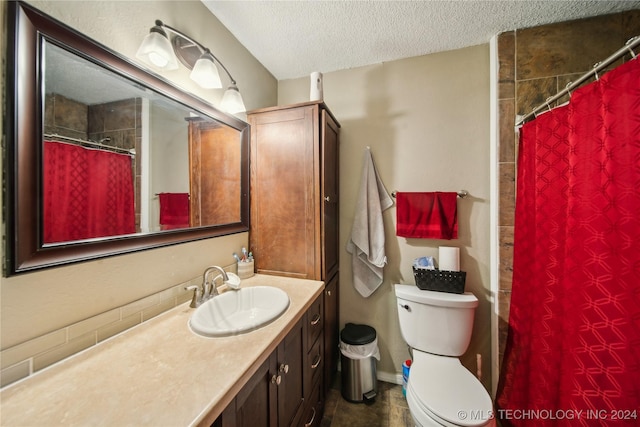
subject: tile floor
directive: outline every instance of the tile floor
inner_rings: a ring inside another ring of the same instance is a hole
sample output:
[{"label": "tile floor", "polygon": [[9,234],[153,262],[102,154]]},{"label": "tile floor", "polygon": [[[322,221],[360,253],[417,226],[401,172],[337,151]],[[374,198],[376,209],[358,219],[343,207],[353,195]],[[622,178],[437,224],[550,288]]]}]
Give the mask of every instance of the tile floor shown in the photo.
[{"label": "tile floor", "polygon": [[350,403],[341,396],[339,380],[337,381],[328,394],[325,406],[324,416],[321,422],[321,427],[414,427],[405,398],[402,394],[402,386],[378,381],[378,394],[372,403]]}]

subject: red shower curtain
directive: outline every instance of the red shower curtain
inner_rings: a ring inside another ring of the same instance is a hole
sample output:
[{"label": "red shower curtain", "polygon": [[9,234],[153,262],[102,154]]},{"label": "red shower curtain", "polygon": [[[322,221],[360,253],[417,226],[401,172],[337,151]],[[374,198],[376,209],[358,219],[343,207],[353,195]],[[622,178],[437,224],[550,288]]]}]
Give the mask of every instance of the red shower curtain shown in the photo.
[{"label": "red shower curtain", "polygon": [[43,201],[44,243],[51,243],[135,233],[134,193],[131,156],[101,150],[89,149],[75,145],[45,140],[44,147]]},{"label": "red shower curtain", "polygon": [[505,426],[640,426],[640,59],[622,65],[573,93],[569,104],[546,113],[522,126],[517,181],[513,277],[508,336],[496,401],[496,414]]}]

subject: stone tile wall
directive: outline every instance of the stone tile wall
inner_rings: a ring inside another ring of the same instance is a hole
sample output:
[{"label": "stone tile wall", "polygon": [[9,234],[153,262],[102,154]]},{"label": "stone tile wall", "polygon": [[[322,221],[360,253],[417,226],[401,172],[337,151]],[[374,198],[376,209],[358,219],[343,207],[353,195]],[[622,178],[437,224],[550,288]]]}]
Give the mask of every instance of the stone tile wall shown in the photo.
[{"label": "stone tile wall", "polygon": [[[498,37],[499,81],[498,95],[499,123],[499,242],[500,246],[499,281],[499,360],[502,360],[506,338],[511,293],[516,164],[517,154],[517,136],[514,129],[516,115],[525,115],[567,86],[571,82],[591,70],[594,64],[605,59],[622,47],[629,38],[640,34],[640,9],[627,12],[501,33]],[[560,105],[569,99],[565,96],[550,107]],[[611,66],[615,67],[632,56],[628,55]]]},{"label": "stone tile wall", "polygon": [[44,133],[53,134],[82,139],[87,139],[88,115],[88,106],[57,94],[47,94],[45,98]]},{"label": "stone tile wall", "polygon": [[139,160],[141,154],[142,114],[142,98],[134,98],[89,106],[70,99],[58,94],[47,94],[45,98],[45,133],[46,133],[99,142],[108,137],[110,141],[102,141],[103,144],[113,147],[125,149],[135,149],[136,155],[133,159],[132,165],[136,199],[135,204],[135,212],[136,230],[140,231],[141,181],[141,164]]}]

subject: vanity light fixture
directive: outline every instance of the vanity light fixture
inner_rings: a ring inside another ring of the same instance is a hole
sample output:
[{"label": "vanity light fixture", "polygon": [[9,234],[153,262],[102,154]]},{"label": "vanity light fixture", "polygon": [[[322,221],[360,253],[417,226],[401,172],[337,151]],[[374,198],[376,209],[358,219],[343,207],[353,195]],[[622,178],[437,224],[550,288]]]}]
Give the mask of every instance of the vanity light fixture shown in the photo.
[{"label": "vanity light fixture", "polygon": [[240,92],[234,81],[228,88],[224,94],[222,100],[221,104],[221,108],[230,113],[233,114],[246,111]]},{"label": "vanity light fixture", "polygon": [[178,68],[178,63],[166,33],[162,27],[162,21],[156,21],[156,25],[150,29],[150,31],[144,39],[136,54],[138,58],[143,60],[147,63],[159,68],[167,70],[174,70]]},{"label": "vanity light fixture", "polygon": [[232,114],[246,111],[244,103],[236,82],[227,69],[206,47],[183,33],[165,24],[159,20],[155,20],[155,26],[151,28],[149,34],[145,37],[136,54],[137,57],[155,68],[166,70],[174,70],[178,68],[178,60],[184,65],[191,70],[190,78],[204,89],[217,89],[223,87],[216,63],[224,70],[231,82],[222,99],[221,108]]},{"label": "vanity light fixture", "polygon": [[190,77],[193,80],[199,85],[204,88],[211,89],[217,89],[222,88],[222,83],[216,65],[215,67],[214,59],[209,50],[207,49],[196,62],[191,72]]}]

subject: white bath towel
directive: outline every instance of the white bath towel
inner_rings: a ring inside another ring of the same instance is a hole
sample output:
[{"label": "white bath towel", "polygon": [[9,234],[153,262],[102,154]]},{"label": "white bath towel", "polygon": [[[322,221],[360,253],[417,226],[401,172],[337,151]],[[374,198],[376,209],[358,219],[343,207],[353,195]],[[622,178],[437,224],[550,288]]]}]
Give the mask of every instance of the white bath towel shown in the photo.
[{"label": "white bath towel", "polygon": [[347,251],[352,254],[353,283],[356,290],[364,297],[370,296],[380,285],[383,281],[383,268],[387,261],[385,250],[385,236],[382,212],[393,205],[393,201],[384,186],[378,175],[370,150],[366,149],[364,155],[364,163],[350,240],[347,245]]}]

